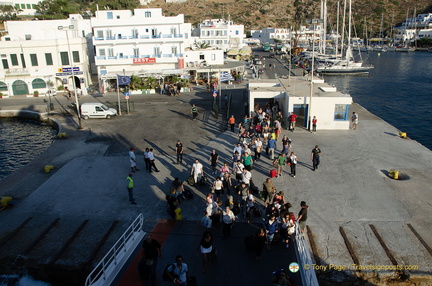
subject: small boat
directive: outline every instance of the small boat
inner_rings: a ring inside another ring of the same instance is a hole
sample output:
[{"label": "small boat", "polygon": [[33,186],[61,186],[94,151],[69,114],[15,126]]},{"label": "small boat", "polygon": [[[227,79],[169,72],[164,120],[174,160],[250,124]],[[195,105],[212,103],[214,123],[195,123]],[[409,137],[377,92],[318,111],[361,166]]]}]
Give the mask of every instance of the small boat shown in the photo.
[{"label": "small boat", "polygon": [[415,50],[415,48],[414,47],[402,46],[397,46],[395,49],[396,52],[414,52]]}]

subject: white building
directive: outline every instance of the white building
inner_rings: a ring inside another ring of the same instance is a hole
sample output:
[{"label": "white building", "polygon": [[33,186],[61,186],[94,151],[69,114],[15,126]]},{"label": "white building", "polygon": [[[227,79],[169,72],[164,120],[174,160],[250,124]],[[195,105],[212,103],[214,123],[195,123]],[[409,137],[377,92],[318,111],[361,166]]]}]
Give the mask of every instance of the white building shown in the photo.
[{"label": "white building", "polygon": [[251,31],[251,34],[252,38],[256,38],[260,40],[262,44],[267,43],[271,43],[269,44],[275,43],[274,39],[276,39],[282,41],[288,41],[292,38],[292,34],[290,30],[289,29],[279,28],[264,28],[260,30],[255,30]]},{"label": "white building", "polygon": [[316,116],[318,120],[320,130],[349,130],[350,118],[349,110],[352,103],[352,99],[350,95],[339,92],[333,87],[329,85],[320,79],[314,79],[312,98],[310,90],[310,79],[306,77],[292,77],[289,79],[271,79],[252,81],[248,84],[249,98],[248,106],[251,115],[257,107],[264,107],[267,102],[271,99],[277,100],[284,116],[285,121],[290,114],[294,113],[298,116],[297,123],[298,127],[308,128],[312,117]]},{"label": "white building", "polygon": [[425,38],[432,38],[432,29],[421,29],[423,30],[419,30],[418,34],[418,38],[420,39]]},{"label": "white building", "polygon": [[19,1],[15,0],[2,0],[1,2],[0,0],[0,5],[9,5],[13,6],[19,11],[16,15],[36,15],[36,9],[35,5],[42,0],[23,0]]},{"label": "white building", "polygon": [[210,46],[227,51],[231,49],[241,49],[244,45],[244,40],[245,36],[244,31],[244,25],[234,25],[232,21],[229,20],[219,19],[204,20],[198,27],[194,29],[193,36],[196,37],[196,41],[206,43]]},{"label": "white building", "polygon": [[191,46],[191,24],[185,23],[183,14],[171,17],[162,16],[162,9],[157,9],[113,10],[97,11],[95,17],[91,18],[91,23],[93,30],[93,41],[96,54],[96,60],[97,72],[101,85],[107,88],[108,80],[115,79],[117,75],[133,75],[144,77],[159,75],[182,75],[185,64],[184,52],[186,47]]},{"label": "white building", "polygon": [[67,86],[72,90],[74,78],[76,87],[82,89],[85,93],[85,89],[91,82],[91,76],[89,56],[89,47],[86,39],[91,33],[90,21],[82,19],[81,15],[70,15],[70,19],[45,21],[5,21],[5,28],[8,34],[2,37],[0,44],[2,66],[0,70],[0,92],[9,95],[25,95],[34,94],[34,90],[41,94],[45,94],[50,87],[50,82],[56,88],[63,86]]},{"label": "white building", "polygon": [[408,42],[414,40],[417,34],[417,30],[415,29],[406,29],[402,27],[398,27],[400,28],[395,28],[396,32],[395,39],[395,41],[399,43],[403,43]]}]

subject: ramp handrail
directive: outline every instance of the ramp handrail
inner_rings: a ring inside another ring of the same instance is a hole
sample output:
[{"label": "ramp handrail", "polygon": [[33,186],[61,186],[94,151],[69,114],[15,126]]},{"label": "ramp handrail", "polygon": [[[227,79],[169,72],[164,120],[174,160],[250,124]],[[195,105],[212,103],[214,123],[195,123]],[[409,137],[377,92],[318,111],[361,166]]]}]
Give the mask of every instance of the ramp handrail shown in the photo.
[{"label": "ramp handrail", "polygon": [[307,243],[302,234],[299,225],[297,221],[295,224],[295,246],[296,244],[295,250],[297,259],[299,266],[299,271],[303,286],[319,286],[315,271],[314,271],[312,266],[307,271],[304,266],[307,264],[312,265],[313,264],[307,244]]},{"label": "ramp handrail", "polygon": [[118,240],[87,277],[85,284],[87,286],[106,285],[110,285],[113,280],[124,265],[127,260],[138,244],[141,241],[145,234],[143,230],[143,215],[139,214],[138,216]]}]

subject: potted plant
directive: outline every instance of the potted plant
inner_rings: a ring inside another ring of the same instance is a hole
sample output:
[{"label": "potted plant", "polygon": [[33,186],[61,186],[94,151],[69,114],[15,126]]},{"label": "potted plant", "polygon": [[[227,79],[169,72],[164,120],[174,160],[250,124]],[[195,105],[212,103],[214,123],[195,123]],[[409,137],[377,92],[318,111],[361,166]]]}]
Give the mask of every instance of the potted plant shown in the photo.
[{"label": "potted plant", "polygon": [[37,90],[33,92],[34,97],[38,97],[39,95],[39,90],[38,92]]}]

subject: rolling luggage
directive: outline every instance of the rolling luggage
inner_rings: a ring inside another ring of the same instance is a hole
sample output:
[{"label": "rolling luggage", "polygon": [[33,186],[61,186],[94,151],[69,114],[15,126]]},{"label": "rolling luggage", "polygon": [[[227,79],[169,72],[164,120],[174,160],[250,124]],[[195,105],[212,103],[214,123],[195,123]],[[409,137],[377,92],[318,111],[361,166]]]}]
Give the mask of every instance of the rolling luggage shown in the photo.
[{"label": "rolling luggage", "polygon": [[272,169],[271,171],[270,169],[270,178],[274,178],[277,177],[277,173],[276,169]]}]

